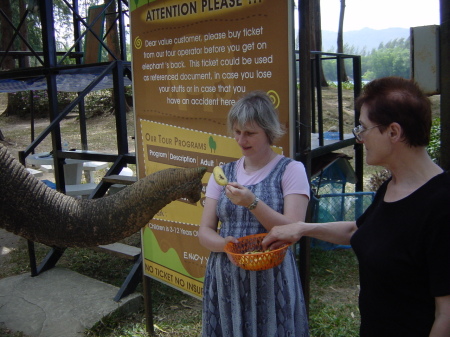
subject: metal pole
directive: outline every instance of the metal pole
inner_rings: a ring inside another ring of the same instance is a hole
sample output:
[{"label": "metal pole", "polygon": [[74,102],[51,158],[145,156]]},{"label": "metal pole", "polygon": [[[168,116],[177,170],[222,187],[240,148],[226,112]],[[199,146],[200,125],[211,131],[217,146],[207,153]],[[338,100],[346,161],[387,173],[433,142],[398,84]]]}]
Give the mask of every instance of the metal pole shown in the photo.
[{"label": "metal pole", "polygon": [[[355,159],[355,172],[357,179],[355,186],[355,191],[363,191],[363,164],[364,160],[363,149],[363,145],[361,144],[355,143],[354,147]],[[354,98],[356,99],[360,94],[362,89],[361,76],[361,56],[353,58],[354,89]],[[354,110],[354,124],[355,126],[359,124],[359,111]]]},{"label": "metal pole", "polygon": [[152,282],[150,278],[144,275],[143,278],[143,284],[144,302],[145,310],[146,326],[146,330],[147,332],[150,336],[154,336],[154,327],[153,316],[152,303],[151,286],[151,282]]},{"label": "metal pole", "polygon": [[[300,74],[299,78],[300,84],[300,99],[299,103],[300,119],[299,141],[300,145],[299,159],[305,166],[306,172],[309,180],[311,175],[311,65],[310,54],[311,50],[310,46],[311,42],[310,32],[312,12],[311,11],[312,7],[311,0],[299,0],[299,39],[300,43],[299,50],[299,64]],[[310,241],[307,237],[303,237],[300,241],[300,245],[299,268],[303,289],[307,311],[309,312],[310,287]]]},{"label": "metal pole", "polygon": [[[56,50],[55,33],[53,11],[53,0],[41,0],[39,6],[42,28],[43,49],[44,59],[44,67],[48,70],[47,77],[48,102],[50,118],[51,121],[57,117],[58,113],[57,88],[56,79],[56,73],[52,70],[56,68],[57,63],[56,54]],[[52,138],[54,162],[54,172],[57,189],[61,192],[65,194],[64,172],[63,168],[64,158],[58,159],[58,152],[61,151],[61,134],[59,124],[52,130]]]}]

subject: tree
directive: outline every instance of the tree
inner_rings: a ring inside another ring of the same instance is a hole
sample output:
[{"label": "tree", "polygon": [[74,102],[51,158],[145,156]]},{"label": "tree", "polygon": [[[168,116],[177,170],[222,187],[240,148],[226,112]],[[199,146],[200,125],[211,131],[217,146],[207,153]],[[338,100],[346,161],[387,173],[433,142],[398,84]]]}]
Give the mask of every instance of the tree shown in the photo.
[{"label": "tree", "polygon": [[[29,1],[23,0],[2,0],[0,3],[0,9],[3,15],[0,14],[0,33],[1,37],[0,46],[0,50],[9,52],[20,51],[28,51],[29,49],[26,42],[34,47],[43,45],[39,34],[40,28],[36,29],[29,29],[29,25],[33,26],[37,26],[37,22],[29,18],[32,17],[34,8],[26,8]],[[0,66],[2,70],[13,70],[18,66],[26,68],[30,67],[30,56],[23,56],[19,58],[19,64],[17,65],[13,55],[7,55],[2,60]],[[8,92],[8,103],[5,112],[6,115],[14,114],[16,111],[16,107],[12,98],[12,94]],[[19,33],[14,33],[15,28]]]},{"label": "tree", "polygon": [[[337,39],[337,52],[340,53],[344,53],[343,34],[343,30],[344,18],[346,3],[345,5],[345,0],[340,0],[341,4],[340,9],[339,23]],[[348,81],[348,77],[346,73],[344,60],[340,58],[341,76],[340,80],[345,82]]]},{"label": "tree", "polygon": [[[121,52],[118,32],[117,17],[117,7],[116,0],[111,1],[111,3],[108,7],[109,0],[104,0],[107,7],[106,12],[106,40],[108,48],[114,55],[108,54],[108,60],[112,61],[116,59],[121,59]],[[128,102],[125,102],[125,107],[127,112],[131,111],[131,107],[129,106]],[[114,100],[115,93],[113,89],[111,99]]]},{"label": "tree", "polygon": [[109,62],[114,60],[114,56],[118,59],[120,59],[120,47],[119,42],[117,20],[116,22],[117,15],[117,11],[116,0],[111,1],[111,3],[108,7],[109,0],[104,0],[107,7],[106,10],[106,39],[108,47],[114,55],[109,54],[108,57]]},{"label": "tree", "polygon": [[[0,17],[0,21],[1,43],[0,48],[5,51],[9,48],[12,51],[14,47],[13,45],[10,46],[9,44],[12,39],[13,35],[13,30],[9,22],[12,22],[13,19],[11,3],[9,0],[2,0],[0,3],[0,8],[1,12]],[[9,70],[14,69],[14,60],[12,56],[7,56],[2,59],[1,66],[1,70]]]},{"label": "tree", "polygon": [[[28,38],[28,29],[26,22],[20,28],[20,34],[24,38],[20,40],[20,49],[23,51],[27,51],[28,49],[25,42]],[[26,14],[26,4],[24,0],[19,0],[19,16],[23,18]],[[29,61],[29,57],[24,57],[23,62],[23,66],[28,68],[30,66]]]},{"label": "tree", "polygon": [[[31,2],[27,0],[0,0],[0,38],[0,50],[5,51],[26,51],[29,49],[25,41],[36,51],[43,51],[41,21],[39,15],[39,9],[32,6]],[[62,0],[53,0],[53,13],[55,24],[54,37],[56,41],[56,47],[57,51],[66,51],[70,49],[74,43],[73,24],[73,13],[67,3]],[[118,26],[117,21],[118,15],[116,7],[117,5],[117,0],[86,0],[85,4],[87,7],[101,3],[108,5],[106,11],[105,35],[99,38],[103,38],[111,53],[107,55],[109,62],[117,59],[121,59],[121,50],[119,41]],[[15,60],[11,55],[4,58],[0,57],[0,66],[2,70],[10,70],[16,68]],[[8,98],[8,104],[5,114],[10,115],[22,111],[18,107],[13,104],[17,101],[9,93]],[[25,57],[20,60],[21,67],[26,68],[43,65],[36,63],[36,58],[32,57]],[[63,64],[74,63],[74,59],[67,57],[63,60]],[[80,7],[80,17],[86,17],[87,13],[83,12],[84,7]],[[126,107],[127,111],[132,110],[127,102]],[[16,28],[20,32],[20,36],[14,33]],[[20,26],[19,22],[23,22]]]},{"label": "tree", "polygon": [[378,78],[388,76],[399,76],[405,78],[410,78],[410,53],[409,49],[401,46],[396,46],[392,48],[384,47],[372,52],[368,59],[368,67],[373,74],[373,78]]},{"label": "tree", "polygon": [[[7,51],[14,51],[14,44],[9,44],[12,40],[13,36],[13,30],[10,24],[13,20],[13,16],[11,2],[8,0],[0,1],[0,31],[1,37],[0,46],[0,50]],[[14,58],[10,55],[2,57],[0,67],[0,69],[5,71],[15,69],[15,63]],[[8,103],[5,112],[6,115],[10,114],[10,112],[14,110],[10,103],[10,94],[8,94]]]},{"label": "tree", "polygon": [[[322,51],[322,44],[321,15],[320,0],[313,0],[313,8],[312,25],[313,29],[311,30],[312,34],[311,45],[311,50]],[[328,86],[328,84],[324,74],[323,68],[321,66],[320,83],[321,86]]]}]

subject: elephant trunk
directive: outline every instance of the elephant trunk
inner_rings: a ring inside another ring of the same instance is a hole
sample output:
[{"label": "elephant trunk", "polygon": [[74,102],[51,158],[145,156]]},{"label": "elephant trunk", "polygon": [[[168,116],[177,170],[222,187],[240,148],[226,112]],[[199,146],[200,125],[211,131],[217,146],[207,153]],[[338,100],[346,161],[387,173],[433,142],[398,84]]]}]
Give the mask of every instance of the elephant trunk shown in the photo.
[{"label": "elephant trunk", "polygon": [[88,247],[116,242],[130,236],[148,223],[158,211],[171,202],[181,198],[186,198],[193,203],[197,202],[201,195],[202,183],[201,179],[206,171],[204,167],[185,169],[167,169],[152,174],[138,181],[134,184],[113,195],[97,199],[79,200],[53,190],[28,173],[24,167],[10,155],[4,146],[0,145],[0,227],[32,241],[42,243],[49,246],[68,247]]}]

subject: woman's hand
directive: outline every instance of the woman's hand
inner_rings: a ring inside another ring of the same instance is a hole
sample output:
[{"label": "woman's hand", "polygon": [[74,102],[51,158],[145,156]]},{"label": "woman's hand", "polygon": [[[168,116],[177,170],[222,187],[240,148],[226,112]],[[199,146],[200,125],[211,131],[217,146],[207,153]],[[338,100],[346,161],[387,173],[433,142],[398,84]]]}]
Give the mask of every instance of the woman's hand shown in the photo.
[{"label": "woman's hand", "polygon": [[[235,237],[229,236],[227,237],[225,237],[225,243],[224,248],[229,242],[238,243],[238,241]],[[238,266],[236,262],[235,262],[233,258],[230,254],[226,253],[228,258],[233,265]]]},{"label": "woman's hand", "polygon": [[228,236],[224,238],[224,242],[225,242],[224,246],[226,246],[229,242],[238,243],[238,241],[235,237],[231,236]]},{"label": "woman's hand", "polygon": [[279,248],[283,244],[287,243],[291,244],[299,240],[303,235],[303,228],[306,224],[302,222],[295,223],[279,226],[273,227],[267,235],[262,242],[262,246],[263,250],[269,249],[271,250]]},{"label": "woman's hand", "polygon": [[247,207],[255,200],[255,196],[253,192],[252,192],[247,188],[240,184],[236,182],[231,182],[226,186],[225,193],[228,198],[233,204],[242,206]]}]

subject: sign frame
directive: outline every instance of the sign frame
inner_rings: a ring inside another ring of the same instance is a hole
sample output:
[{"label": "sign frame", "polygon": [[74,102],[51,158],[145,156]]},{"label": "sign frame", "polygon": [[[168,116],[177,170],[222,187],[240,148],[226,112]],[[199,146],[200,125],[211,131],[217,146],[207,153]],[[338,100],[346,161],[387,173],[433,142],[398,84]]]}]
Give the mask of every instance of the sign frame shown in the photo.
[{"label": "sign frame", "polygon": [[[295,154],[295,141],[296,85],[294,49],[294,3],[289,0],[227,0],[223,1],[205,0],[184,1],[174,0],[135,0],[130,3],[134,101],[135,117],[137,174],[139,178],[159,170],[171,167],[205,166],[209,169],[202,182],[205,187],[214,166],[239,158],[241,154],[233,138],[229,136],[226,127],[226,116],[233,103],[246,92],[253,90],[263,90],[268,93],[280,113],[280,119],[288,132],[275,149],[279,152],[293,158]],[[182,247],[184,241],[190,240],[188,246],[199,245],[195,237],[195,228],[199,226],[202,204],[189,205],[184,201],[175,201],[160,211],[141,232],[144,275],[168,285],[197,298],[201,298],[202,280],[200,265],[186,261],[186,256],[203,262],[209,253],[204,249],[203,255],[197,250],[193,253]],[[189,233],[179,240],[173,232]],[[179,217],[191,214],[185,222]],[[159,246],[154,252],[149,253],[155,246]]]}]

